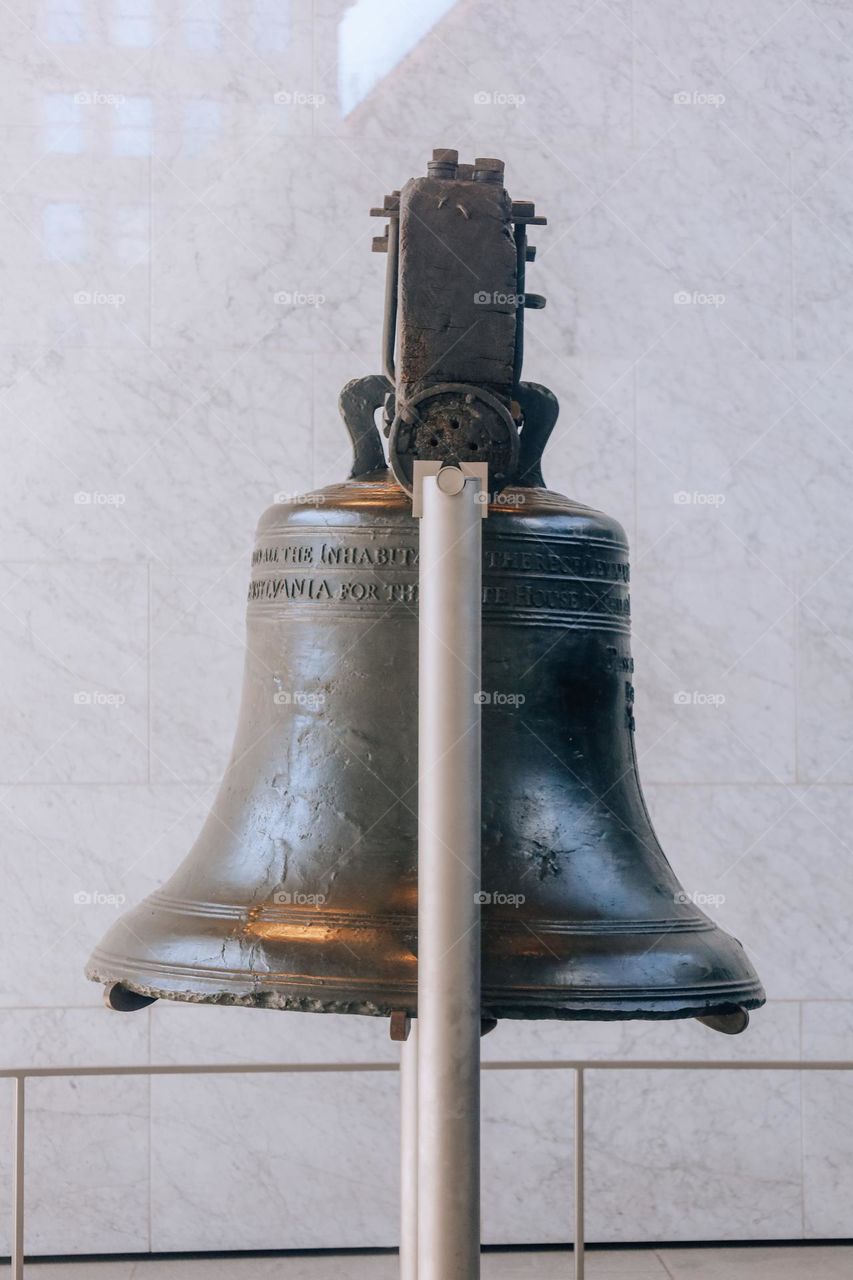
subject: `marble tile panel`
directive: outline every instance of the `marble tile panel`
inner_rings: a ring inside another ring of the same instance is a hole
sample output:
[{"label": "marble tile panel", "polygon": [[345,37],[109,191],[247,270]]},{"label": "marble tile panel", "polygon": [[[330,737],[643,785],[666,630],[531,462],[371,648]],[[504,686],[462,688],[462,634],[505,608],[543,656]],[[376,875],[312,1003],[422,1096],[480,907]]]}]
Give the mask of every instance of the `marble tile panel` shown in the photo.
[{"label": "marble tile panel", "polygon": [[803,1228],[800,1156],[800,1085],[796,1074],[714,1072],[610,1073],[591,1076],[587,1084],[587,1232],[589,1240],[766,1239],[798,1238]]},{"label": "marble tile panel", "polygon": [[0,565],[0,666],[4,672],[2,698],[6,728],[0,753],[0,776],[5,784],[48,782],[145,782],[147,770],[147,675],[145,657],[147,622],[147,583],[144,568],[107,561],[87,564],[69,561],[60,553],[51,563],[21,562]]},{"label": "marble tile panel", "polygon": [[[208,800],[181,786],[153,788],[142,786],[21,786],[5,791],[0,813],[3,830],[3,871],[7,892],[8,910],[2,945],[3,977],[0,1004],[6,1007],[44,1007],[58,1017],[63,1008],[102,1011],[101,990],[84,979],[83,969],[91,951],[121,911],[153,890],[176,866],[200,828]],[[124,1043],[125,1028],[112,1014],[103,1024],[104,1039],[114,1027],[118,1045]],[[101,1051],[97,1041],[92,1044],[92,1061]],[[82,1056],[85,1047],[78,1041],[76,1052]]]}]

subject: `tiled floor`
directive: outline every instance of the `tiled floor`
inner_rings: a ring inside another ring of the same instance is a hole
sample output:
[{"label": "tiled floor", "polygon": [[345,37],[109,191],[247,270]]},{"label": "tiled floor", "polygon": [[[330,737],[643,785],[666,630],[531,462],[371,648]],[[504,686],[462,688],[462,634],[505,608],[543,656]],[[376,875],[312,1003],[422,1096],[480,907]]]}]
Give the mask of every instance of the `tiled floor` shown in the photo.
[{"label": "tiled floor", "polygon": [[[679,1249],[588,1252],[586,1271],[588,1280],[849,1280],[853,1274],[853,1246],[821,1247],[790,1248]],[[41,1264],[26,1267],[27,1280],[132,1280],[397,1280],[397,1260],[393,1255],[209,1259],[211,1260]],[[483,1260],[483,1280],[570,1280],[574,1275],[570,1253],[538,1252],[487,1254]]]}]

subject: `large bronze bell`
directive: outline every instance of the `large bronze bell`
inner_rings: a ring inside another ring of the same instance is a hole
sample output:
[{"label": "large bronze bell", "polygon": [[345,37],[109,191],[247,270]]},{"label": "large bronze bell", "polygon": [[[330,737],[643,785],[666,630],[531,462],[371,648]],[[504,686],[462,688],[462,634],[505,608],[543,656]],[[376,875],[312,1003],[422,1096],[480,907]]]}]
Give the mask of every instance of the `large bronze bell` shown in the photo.
[{"label": "large bronze bell", "polygon": [[[455,152],[441,152],[423,177],[385,199],[389,229],[373,246],[388,253],[384,375],[351,382],[341,395],[342,411],[356,450],[350,479],[267,511],[260,520],[249,591],[245,682],[234,750],[213,809],[193,850],[169,882],[117,922],[90,959],[88,976],[113,987],[117,1006],[158,998],[384,1016],[417,1007],[417,525],[408,493],[412,458],[489,459],[494,490],[484,531],[482,746],[482,1010],[484,1018],[700,1018],[723,1030],[740,1030],[765,995],[744,950],[684,895],[652,829],[635,764],[627,538],[616,520],[544,488],[539,461],[558,409],[550,391],[519,381],[523,311],[544,301],[523,292],[527,226],[542,221],[527,202],[509,202],[499,161],[457,165]],[[388,470],[373,412],[383,404],[394,473]]]}]

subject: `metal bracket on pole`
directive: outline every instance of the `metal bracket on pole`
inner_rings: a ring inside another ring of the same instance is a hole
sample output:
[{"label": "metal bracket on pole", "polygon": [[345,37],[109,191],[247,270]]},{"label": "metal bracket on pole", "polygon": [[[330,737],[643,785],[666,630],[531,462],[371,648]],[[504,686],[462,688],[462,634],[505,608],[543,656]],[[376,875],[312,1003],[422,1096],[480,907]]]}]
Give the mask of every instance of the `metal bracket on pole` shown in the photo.
[{"label": "metal bracket on pole", "polygon": [[[460,472],[465,479],[471,478],[480,482],[475,499],[480,507],[481,518],[487,518],[489,497],[488,486],[488,464],[463,462],[449,464],[445,462],[427,461],[415,463],[412,494],[413,506],[413,517],[423,518],[423,483],[427,477],[437,477],[441,471]],[[447,476],[446,483],[459,485],[456,492],[462,491],[459,481]]]},{"label": "metal bracket on pole", "polygon": [[[481,750],[480,727],[482,557],[482,518],[488,514],[488,464],[484,464],[414,463],[414,515],[421,517],[419,570],[418,953],[417,1040],[414,1034],[402,1045],[402,1204],[401,1273],[403,1280],[478,1280],[480,1273],[480,934]],[[411,1165],[414,1146],[418,1150],[416,1171]]]}]

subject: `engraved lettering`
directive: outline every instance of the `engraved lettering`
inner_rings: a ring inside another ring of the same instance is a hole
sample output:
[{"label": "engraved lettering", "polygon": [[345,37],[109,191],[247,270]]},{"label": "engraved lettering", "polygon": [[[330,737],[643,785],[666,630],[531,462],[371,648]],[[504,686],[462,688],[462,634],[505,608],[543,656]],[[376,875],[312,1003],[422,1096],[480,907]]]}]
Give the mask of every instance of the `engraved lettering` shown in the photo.
[{"label": "engraved lettering", "polygon": [[535,551],[495,548],[487,548],[484,554],[484,562],[487,570],[517,572],[521,573],[530,572],[580,578],[599,578],[616,582],[628,582],[630,577],[628,563],[595,558],[586,554],[569,554],[563,555],[550,551]]},{"label": "engraved lettering", "polygon": [[[267,535],[270,540],[255,549],[252,560],[259,573],[249,590],[249,601],[279,606],[329,602],[343,608],[385,608],[389,605],[418,608],[417,547],[395,544],[362,532],[350,536],[342,529],[339,541],[328,541],[303,529],[299,537]],[[614,558],[622,549],[559,543],[548,546],[515,545],[511,540],[484,548],[483,605],[490,611],[506,611],[507,615],[543,614],[543,622],[550,622],[548,615],[574,615],[575,625],[583,626],[585,617],[623,631],[631,610],[626,588],[630,576],[627,562]],[[608,668],[630,677],[634,663],[614,650],[608,654]],[[311,576],[322,567],[329,569],[329,577]]]},{"label": "engraved lettering", "polygon": [[309,564],[313,563],[314,551],[312,547],[303,545],[287,545],[283,546],[260,547],[253,552],[252,565],[270,563],[285,564]]},{"label": "engraved lettering", "polygon": [[385,546],[375,548],[346,545],[335,545],[324,543],[320,549],[320,563],[332,566],[359,567],[413,567],[417,562],[417,552],[413,547]]},{"label": "engraved lettering", "polygon": [[276,601],[280,599],[295,600],[320,600],[332,598],[332,591],[326,579],[300,578],[266,578],[258,581],[251,581],[249,589],[249,601],[262,600]]},{"label": "engraved lettering", "polygon": [[418,583],[384,583],[383,587],[385,599],[390,602],[415,605],[418,601]]},{"label": "engraved lettering", "polygon": [[342,582],[339,587],[338,597],[343,600],[351,599],[357,602],[377,599],[377,584],[360,582]]}]

